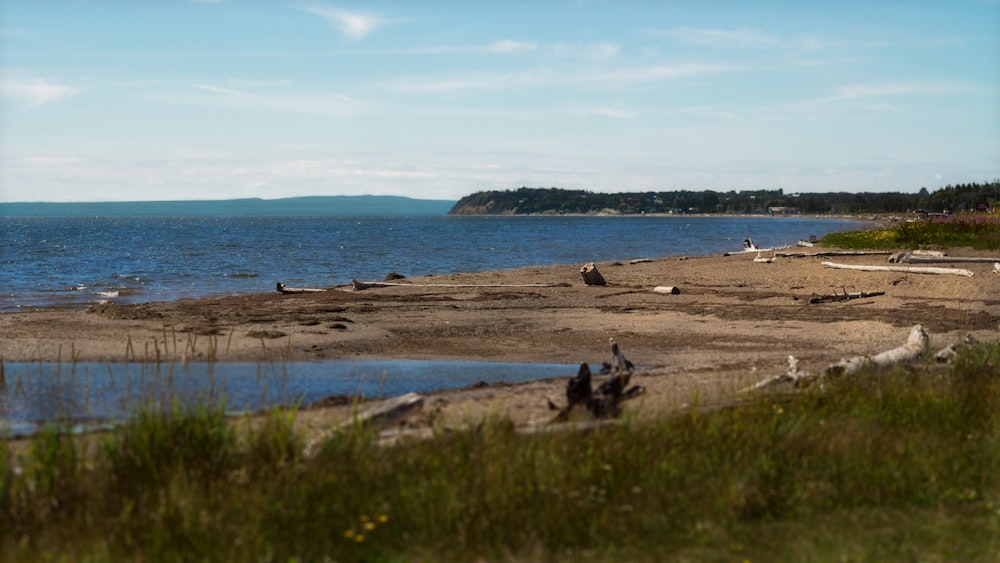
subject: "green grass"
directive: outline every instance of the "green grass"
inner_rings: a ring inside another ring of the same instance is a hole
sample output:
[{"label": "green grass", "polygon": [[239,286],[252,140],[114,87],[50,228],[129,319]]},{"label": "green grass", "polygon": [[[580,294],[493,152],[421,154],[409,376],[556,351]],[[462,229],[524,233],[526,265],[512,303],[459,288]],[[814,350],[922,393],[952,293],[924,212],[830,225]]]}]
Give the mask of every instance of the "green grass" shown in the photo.
[{"label": "green grass", "polygon": [[820,245],[851,249],[897,250],[902,249],[934,249],[954,247],[967,247],[980,250],[1000,251],[1000,217],[978,213],[953,215],[948,218],[931,218],[914,222],[901,223],[889,228],[828,234],[821,239]]},{"label": "green grass", "polygon": [[968,348],[948,367],[929,364],[837,379],[820,388],[791,395],[757,395],[739,406],[705,413],[691,411],[653,421],[624,420],[621,425],[593,431],[522,435],[506,420],[487,420],[477,427],[395,447],[373,447],[371,431],[360,426],[332,435],[309,457],[302,455],[303,440],[292,429],[293,412],[275,411],[251,429],[234,430],[218,409],[174,409],[165,415],[141,415],[88,448],[56,426],[36,436],[29,450],[16,454],[0,445],[0,560],[193,560],[336,561],[603,560],[809,561],[848,560],[995,560],[1000,553],[1000,344]]}]

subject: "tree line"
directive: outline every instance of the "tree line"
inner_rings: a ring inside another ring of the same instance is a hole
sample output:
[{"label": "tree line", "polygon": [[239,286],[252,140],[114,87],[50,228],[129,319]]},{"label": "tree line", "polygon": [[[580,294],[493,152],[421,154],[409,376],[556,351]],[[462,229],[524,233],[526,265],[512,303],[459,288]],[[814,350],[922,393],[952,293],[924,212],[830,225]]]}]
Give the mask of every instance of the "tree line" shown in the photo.
[{"label": "tree line", "polygon": [[782,189],[717,192],[712,190],[692,191],[600,193],[584,190],[522,187],[518,189],[481,191],[462,198],[452,208],[449,215],[571,214],[617,213],[626,214],[665,213],[751,214],[784,213],[833,214],[904,213],[913,212],[945,213],[976,210],[987,211],[1000,207],[1000,179],[990,182],[949,185],[929,193],[926,187],[915,193],[889,192],[881,193],[863,192],[803,193],[785,194]]}]

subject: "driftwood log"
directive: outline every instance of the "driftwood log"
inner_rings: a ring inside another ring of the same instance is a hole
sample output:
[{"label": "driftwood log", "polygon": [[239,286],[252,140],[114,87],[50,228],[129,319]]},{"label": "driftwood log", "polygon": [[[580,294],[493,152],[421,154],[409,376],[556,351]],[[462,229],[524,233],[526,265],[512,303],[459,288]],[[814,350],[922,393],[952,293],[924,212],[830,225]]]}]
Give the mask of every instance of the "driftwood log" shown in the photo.
[{"label": "driftwood log", "polygon": [[665,294],[670,294],[675,295],[680,294],[679,288],[675,286],[657,286],[653,288],[653,292]]},{"label": "driftwood log", "polygon": [[838,293],[823,295],[818,295],[814,294],[808,302],[811,304],[837,302],[863,298],[875,297],[884,295],[885,291],[865,292],[860,292],[850,293],[844,290],[844,293]]},{"label": "driftwood log", "polygon": [[839,256],[837,257],[852,256],[886,255],[891,253],[888,251],[829,251],[807,252],[785,251],[776,251],[774,256],[794,258],[819,257],[828,257]]},{"label": "driftwood log", "polygon": [[929,337],[920,324],[912,328],[907,340],[902,346],[870,356],[856,356],[828,366],[822,374],[811,374],[799,369],[799,361],[793,356],[788,356],[788,367],[785,373],[768,378],[742,390],[746,392],[760,390],[777,384],[788,383],[798,386],[815,381],[824,376],[831,376],[855,373],[863,367],[872,366],[883,368],[904,362],[909,362],[920,358],[927,349]]},{"label": "driftwood log", "polygon": [[327,290],[318,288],[302,288],[286,287],[282,282],[276,282],[276,291],[280,293],[287,294],[303,293],[322,292]]},{"label": "driftwood log", "polygon": [[870,365],[882,368],[904,362],[909,362],[917,359],[927,350],[929,338],[921,325],[917,325],[912,328],[908,339],[902,346],[871,356],[857,356],[847,359],[843,359],[839,362],[830,366],[826,370],[827,375],[846,374],[853,374],[862,368]]},{"label": "driftwood log", "polygon": [[[622,402],[645,393],[645,388],[638,386],[627,387],[634,369],[633,363],[626,359],[615,339],[610,339],[612,357],[610,362],[606,363],[601,373],[607,373],[609,377],[594,390],[592,383],[592,374],[587,363],[581,363],[578,373],[567,382],[566,392],[567,406],[563,408],[555,418],[554,422],[564,422],[570,419],[575,411],[584,409],[595,419],[616,417],[620,415]],[[554,406],[551,401],[549,406]]]},{"label": "driftwood log", "polygon": [[829,262],[823,262],[822,265],[830,268],[851,270],[864,271],[898,272],[928,274],[945,274],[958,275],[968,277],[974,276],[973,272],[965,269],[949,268],[927,267],[895,266],[852,265]]},{"label": "driftwood log", "polygon": [[607,284],[607,282],[598,270],[594,263],[586,263],[580,270],[580,272],[586,285],[592,285],[603,286]]},{"label": "driftwood log", "polygon": [[914,253],[900,253],[889,258],[889,262],[894,263],[926,264],[935,263],[989,263],[994,262],[998,259],[994,257],[961,257],[937,255],[918,255]]},{"label": "driftwood log", "polygon": [[391,282],[363,282],[353,278],[351,285],[353,289],[359,291],[374,288],[401,287],[428,288],[540,288],[569,287],[568,283],[544,284],[434,284]]}]

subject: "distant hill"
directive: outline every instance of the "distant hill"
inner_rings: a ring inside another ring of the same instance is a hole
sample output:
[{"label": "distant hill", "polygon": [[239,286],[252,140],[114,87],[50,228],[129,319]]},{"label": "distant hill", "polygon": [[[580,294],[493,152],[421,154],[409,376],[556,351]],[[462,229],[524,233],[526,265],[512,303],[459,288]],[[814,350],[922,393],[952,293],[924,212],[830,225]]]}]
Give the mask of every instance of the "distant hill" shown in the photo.
[{"label": "distant hill", "polygon": [[495,190],[478,192],[461,198],[448,213],[452,215],[645,214],[649,213],[750,214],[901,213],[920,210],[938,212],[995,210],[1000,206],[1000,179],[985,183],[972,183],[946,186],[931,193],[924,187],[917,193],[884,192],[870,193],[803,193],[785,194],[783,189],[718,192],[710,190],[693,191],[600,193],[582,190],[522,187],[516,190]]},{"label": "distant hill", "polygon": [[0,216],[15,217],[43,216],[60,217],[103,216],[352,216],[357,215],[382,216],[446,215],[455,202],[448,200],[425,200],[394,196],[366,196],[320,196],[300,197],[266,200],[257,198],[203,201],[98,202],[60,203],[41,202],[37,203],[0,203]]}]

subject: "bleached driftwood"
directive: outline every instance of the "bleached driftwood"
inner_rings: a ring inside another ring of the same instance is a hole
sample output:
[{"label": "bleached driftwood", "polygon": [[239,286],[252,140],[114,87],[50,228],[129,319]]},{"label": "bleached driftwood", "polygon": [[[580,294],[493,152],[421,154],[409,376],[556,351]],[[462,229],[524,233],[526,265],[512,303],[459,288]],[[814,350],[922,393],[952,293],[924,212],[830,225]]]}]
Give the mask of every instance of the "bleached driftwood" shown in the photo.
[{"label": "bleached driftwood", "polygon": [[665,294],[671,294],[675,295],[680,294],[679,288],[675,286],[657,286],[653,288],[653,292]]},{"label": "bleached driftwood", "polygon": [[599,271],[594,263],[589,263],[580,268],[580,272],[586,285],[594,285],[603,286],[607,283]]},{"label": "bleached driftwood", "polygon": [[937,255],[932,255],[922,256],[911,253],[901,253],[890,258],[889,262],[919,264],[942,263],[989,263],[998,260],[994,257],[961,257]]},{"label": "bleached driftwood", "polygon": [[776,255],[772,254],[772,256],[768,257],[763,256],[759,251],[757,255],[753,261],[756,263],[772,263],[776,260]]},{"label": "bleached driftwood", "polygon": [[791,383],[797,386],[807,381],[814,380],[817,376],[809,374],[799,369],[799,360],[793,356],[788,356],[788,367],[786,372],[769,378],[759,382],[743,390],[745,392],[755,391],[769,387],[781,383]]},{"label": "bleached driftwood", "polygon": [[832,262],[823,262],[822,265],[830,268],[863,271],[882,272],[898,272],[928,274],[956,275],[968,277],[974,276],[973,272],[965,269],[951,268],[925,267],[897,266],[882,266],[841,264]]},{"label": "bleached driftwood", "polygon": [[822,374],[814,375],[799,369],[799,361],[793,356],[788,356],[788,367],[785,373],[767,378],[742,390],[746,392],[757,391],[777,384],[788,383],[798,386],[820,379],[825,376],[855,373],[863,367],[871,365],[884,368],[898,363],[912,361],[920,357],[926,350],[928,343],[928,336],[920,324],[912,328],[906,343],[899,347],[871,356],[858,356],[830,365]]},{"label": "bleached driftwood", "polygon": [[644,263],[649,263],[653,262],[653,260],[648,258],[640,258],[638,259],[634,259],[629,261],[629,264],[633,264],[632,265]]},{"label": "bleached driftwood", "polygon": [[935,355],[935,359],[939,362],[943,363],[948,362],[954,357],[961,348],[977,343],[977,339],[969,331],[963,339],[951,344],[940,350]]},{"label": "bleached driftwood", "polygon": [[838,363],[830,365],[826,370],[826,374],[830,375],[837,374],[853,374],[865,366],[872,365],[882,368],[899,363],[912,361],[918,358],[926,351],[928,344],[928,336],[920,324],[912,328],[906,343],[896,348],[871,356],[857,356],[847,359],[843,359]]},{"label": "bleached driftwood", "polygon": [[320,292],[326,291],[326,289],[318,288],[302,288],[286,287],[282,282],[276,282],[276,291],[280,293],[287,294],[303,293]]},{"label": "bleached driftwood", "polygon": [[324,441],[344,427],[348,427],[352,424],[360,424],[368,426],[377,431],[386,431],[383,429],[398,429],[405,419],[419,411],[423,407],[424,397],[416,393],[408,393],[403,395],[380,401],[367,408],[355,413],[350,419],[321,433],[305,445],[304,452],[307,457],[311,456]]},{"label": "bleached driftwood", "polygon": [[1000,274],[1000,262],[994,264],[993,271],[994,274]]},{"label": "bleached driftwood", "polygon": [[818,295],[814,294],[809,301],[810,304],[837,302],[863,298],[881,296],[885,294],[885,291],[865,292],[861,292],[849,293],[845,290],[841,295],[837,293],[825,295]]},{"label": "bleached driftwood", "polygon": [[353,419],[357,422],[374,427],[385,427],[397,425],[407,417],[422,408],[425,398],[416,393],[411,392],[403,395],[384,400],[361,412]]}]

